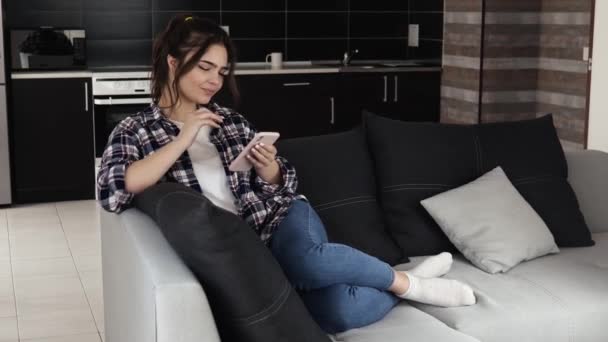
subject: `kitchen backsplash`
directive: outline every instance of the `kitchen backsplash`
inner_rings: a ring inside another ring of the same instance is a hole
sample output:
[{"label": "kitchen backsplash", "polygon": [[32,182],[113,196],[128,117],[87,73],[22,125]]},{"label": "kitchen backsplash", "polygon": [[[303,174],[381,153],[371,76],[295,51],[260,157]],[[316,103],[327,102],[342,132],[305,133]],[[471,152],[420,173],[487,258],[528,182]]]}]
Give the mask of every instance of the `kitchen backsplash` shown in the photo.
[{"label": "kitchen backsplash", "polygon": [[[220,24],[229,26],[230,34],[236,44],[240,61],[245,62],[263,61],[265,55],[272,51],[283,51],[286,60],[294,61],[299,60],[339,59],[347,49],[360,49],[357,59],[398,59],[441,58],[443,31],[443,0],[339,0],[335,1],[307,0],[105,0],[6,0],[6,19],[9,27],[55,26],[60,27],[84,27],[87,31],[87,42],[89,66],[135,65],[148,65],[153,37],[162,30],[173,15],[180,13],[189,13],[212,19]],[[419,24],[419,47],[407,47],[408,24]]]}]

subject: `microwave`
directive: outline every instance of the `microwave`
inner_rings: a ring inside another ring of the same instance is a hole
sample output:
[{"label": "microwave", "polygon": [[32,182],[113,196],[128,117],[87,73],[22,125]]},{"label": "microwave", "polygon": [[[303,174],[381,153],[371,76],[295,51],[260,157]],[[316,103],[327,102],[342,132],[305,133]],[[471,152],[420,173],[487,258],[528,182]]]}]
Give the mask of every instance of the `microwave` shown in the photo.
[{"label": "microwave", "polygon": [[84,29],[72,29],[45,26],[33,28],[16,28],[10,30],[11,70],[32,70],[53,69],[57,70],[66,69],[82,69],[86,68],[86,35]]}]

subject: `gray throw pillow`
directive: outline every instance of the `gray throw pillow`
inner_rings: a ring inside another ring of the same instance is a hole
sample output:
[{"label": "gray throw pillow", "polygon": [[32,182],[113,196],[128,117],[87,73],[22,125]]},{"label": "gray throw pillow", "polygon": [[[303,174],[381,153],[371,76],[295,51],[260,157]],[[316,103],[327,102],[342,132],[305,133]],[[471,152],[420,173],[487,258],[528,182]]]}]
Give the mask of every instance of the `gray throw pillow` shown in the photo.
[{"label": "gray throw pillow", "polygon": [[422,206],[427,210],[449,239],[466,258],[479,268],[490,273],[505,272],[521,262],[551,253],[559,252],[553,236],[545,223],[511,183],[501,167],[496,167],[476,180],[464,185],[421,201]]}]

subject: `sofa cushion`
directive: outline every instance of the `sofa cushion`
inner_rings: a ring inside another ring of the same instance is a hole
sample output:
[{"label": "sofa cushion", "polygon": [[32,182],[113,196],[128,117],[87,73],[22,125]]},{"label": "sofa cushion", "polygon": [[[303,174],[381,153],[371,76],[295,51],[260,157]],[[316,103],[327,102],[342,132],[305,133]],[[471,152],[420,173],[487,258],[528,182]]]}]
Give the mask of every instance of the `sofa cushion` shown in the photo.
[{"label": "sofa cushion", "polygon": [[405,122],[385,118],[366,112],[364,120],[377,178],[379,194],[388,229],[407,256],[426,255],[436,254],[445,251],[455,251],[454,247],[439,227],[421,205],[419,201],[477,179],[479,146],[473,126],[428,123],[424,122]]},{"label": "sofa cushion", "polygon": [[521,262],[551,253],[557,253],[559,250],[551,233],[541,218],[512,185],[500,166],[496,168],[472,182],[424,200],[421,203],[463,255],[476,266],[489,273],[505,272]]},{"label": "sofa cushion", "polygon": [[392,265],[407,260],[401,258],[402,252],[386,231],[380,207],[376,199],[376,188],[371,158],[366,146],[365,137],[361,128],[356,128],[351,131],[329,135],[282,140],[276,144],[279,154],[289,160],[296,169],[299,183],[297,191],[305,195],[319,215],[326,228],[330,241],[349,245],[378,258]]},{"label": "sofa cushion", "polygon": [[399,341],[422,342],[430,341],[461,342],[479,342],[479,340],[455,330],[447,326],[440,321],[403,301],[396,306],[381,320],[370,325],[361,328],[353,329],[340,333],[335,336],[335,341],[352,342],[378,342]]},{"label": "sofa cushion", "polygon": [[[554,342],[593,341],[602,342],[608,340],[608,332],[605,327],[605,319],[608,315],[608,233],[594,234],[597,245],[587,248],[562,248],[560,253],[525,262],[503,274],[489,274],[480,270],[461,257],[456,256],[452,269],[445,277],[460,280],[470,284],[476,293],[477,304],[473,306],[447,309],[413,303],[417,307],[455,329],[486,342],[529,341],[550,341]],[[398,269],[411,268],[410,264],[397,266]],[[415,264],[420,258],[412,258]]]},{"label": "sofa cushion", "polygon": [[412,122],[406,122],[389,119],[367,112],[363,116],[376,173],[380,200],[388,229],[406,256],[437,254],[442,251],[455,251],[454,247],[420,204],[421,200],[470,182],[500,164],[516,188],[545,222],[554,236],[558,246],[589,246],[593,244],[575,195],[567,180],[567,166],[562,149],[550,116],[532,120],[474,125],[460,125]]},{"label": "sofa cushion", "polygon": [[580,209],[576,196],[567,180],[568,174],[568,168],[562,147],[553,124],[552,115],[547,115],[538,119],[510,122],[481,124],[478,131],[481,148],[481,172],[484,173],[500,165],[514,185],[522,195],[538,213],[545,222],[554,236],[558,246],[590,246],[594,244]]}]

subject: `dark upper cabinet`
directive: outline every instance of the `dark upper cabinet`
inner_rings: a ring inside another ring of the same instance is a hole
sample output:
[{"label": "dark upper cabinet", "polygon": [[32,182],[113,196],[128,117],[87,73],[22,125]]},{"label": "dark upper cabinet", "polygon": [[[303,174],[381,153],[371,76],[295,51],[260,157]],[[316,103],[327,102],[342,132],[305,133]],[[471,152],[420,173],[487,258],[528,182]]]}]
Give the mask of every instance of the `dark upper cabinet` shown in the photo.
[{"label": "dark upper cabinet", "polygon": [[90,78],[71,78],[69,79],[16,79],[12,81],[12,103],[11,107],[13,147],[13,163],[15,182],[16,203],[24,203],[67,200],[94,199],[94,149],[92,105],[90,96],[91,82]]},{"label": "dark upper cabinet", "polygon": [[237,76],[241,99],[238,105],[231,100],[225,89],[213,99],[220,104],[234,108],[256,127],[257,131],[277,131],[281,134],[281,138],[290,138],[326,134],[331,132],[335,121],[335,100],[336,74],[299,74],[297,75],[245,75]]},{"label": "dark upper cabinet", "polygon": [[[182,11],[186,12],[193,11],[220,11],[221,7],[221,0],[203,0],[205,1],[197,0],[151,0],[153,5],[153,9],[157,11]],[[85,0],[90,1],[92,0]]]},{"label": "dark upper cabinet", "polygon": [[348,11],[348,0],[324,1],[326,0],[290,0],[286,2],[288,11]]},{"label": "dark upper cabinet", "polygon": [[350,0],[350,10],[353,11],[408,11],[409,7],[408,1],[382,0],[376,0],[372,1],[366,0]]},{"label": "dark upper cabinet", "polygon": [[444,8],[444,0],[409,0],[409,11],[431,11],[442,12]]},{"label": "dark upper cabinet", "polygon": [[[232,12],[227,12],[222,15],[222,25],[229,25],[230,35],[233,38],[283,38],[285,35],[285,16],[283,12],[240,12],[236,13]],[[251,24],[255,22],[255,26]]]},{"label": "dark upper cabinet", "polygon": [[[282,0],[266,0],[262,1],[240,0],[221,0],[221,6],[223,11],[284,11],[285,9],[286,1]],[[170,0],[163,0],[168,1]]]},{"label": "dark upper cabinet", "polygon": [[138,11],[151,10],[152,0],[106,0],[102,1],[92,0],[83,0],[82,5],[84,10],[109,11],[107,10],[114,11],[123,10]]},{"label": "dark upper cabinet", "polygon": [[287,12],[287,28],[286,37],[291,38],[343,38],[347,37],[348,31],[348,12],[294,12]]}]

